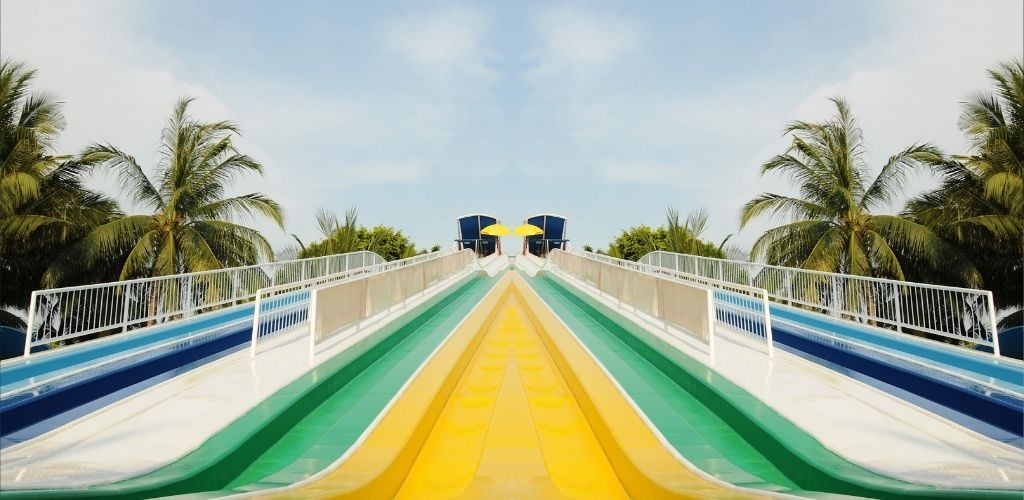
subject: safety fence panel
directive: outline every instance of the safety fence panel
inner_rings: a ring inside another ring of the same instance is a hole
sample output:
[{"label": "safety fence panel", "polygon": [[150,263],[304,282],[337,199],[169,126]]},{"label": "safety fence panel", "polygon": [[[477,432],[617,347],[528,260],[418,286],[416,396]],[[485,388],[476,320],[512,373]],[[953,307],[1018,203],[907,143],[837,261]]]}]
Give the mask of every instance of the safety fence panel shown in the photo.
[{"label": "safety fence panel", "polygon": [[659,299],[658,292],[657,279],[652,276],[644,274],[638,271],[633,271],[628,274],[627,278],[626,293],[622,298],[623,301],[631,306],[635,309],[643,312],[648,315],[657,317]]},{"label": "safety fence panel", "polygon": [[748,334],[765,342],[769,356],[773,356],[774,352],[768,294],[766,290],[706,278],[669,269],[650,267],[649,272],[667,276],[677,280],[691,283],[700,286],[714,289],[715,307],[714,319],[717,323],[727,325],[735,330]]},{"label": "safety fence panel", "polygon": [[89,285],[41,290],[32,293],[28,310],[28,329],[24,354],[29,356],[33,347],[46,344],[55,349],[67,341],[91,335],[102,336],[186,319],[253,300],[258,290],[265,287],[301,281],[382,263],[385,259],[371,252],[361,251],[352,253],[298,260],[276,262],[201,272]]},{"label": "safety fence panel", "polygon": [[657,316],[665,321],[679,326],[688,331],[693,333],[706,343],[710,343],[710,337],[713,319],[706,314],[709,306],[707,299],[707,290],[682,283],[659,279],[656,284],[657,292]]},{"label": "safety fence panel", "polygon": [[617,297],[625,297],[626,285],[630,273],[627,269],[615,266],[601,266],[600,273],[600,289],[604,292]]},{"label": "safety fence panel", "polygon": [[258,290],[255,299],[253,318],[253,327],[251,343],[251,353],[255,357],[257,344],[281,332],[293,329],[307,324],[309,319],[310,291],[340,282],[377,274],[415,264],[434,261],[452,253],[449,252],[434,252],[392,262],[377,261],[363,254],[358,260],[352,258],[349,262],[370,265],[346,271],[287,284],[267,287]]},{"label": "safety fence panel", "polygon": [[366,309],[364,299],[367,292],[368,279],[359,279],[327,287],[316,292],[319,300],[332,304],[331,314],[324,314],[318,315],[312,331],[316,333],[315,342],[319,343],[327,333],[340,329],[347,325],[361,321],[366,317]]},{"label": "safety fence panel", "polygon": [[588,253],[553,250],[548,257],[562,271],[610,296],[622,304],[630,306],[636,311],[684,330],[713,348],[713,297],[711,289],[673,280],[647,272],[650,268],[636,263]]},{"label": "safety fence panel", "polygon": [[312,290],[310,300],[310,349],[313,354],[316,346],[339,332],[364,320],[386,314],[391,308],[427,291],[428,275],[438,284],[465,270],[475,260],[474,251],[467,249],[426,260],[414,261],[408,259],[405,263],[397,265],[388,270]]},{"label": "safety fence panel", "polygon": [[991,291],[857,276],[666,252],[655,251],[641,258],[639,263],[709,279],[765,289],[771,300],[841,320],[902,333],[925,333],[959,341],[962,346],[971,347],[977,344],[990,346],[996,356],[1000,356],[994,300]]}]

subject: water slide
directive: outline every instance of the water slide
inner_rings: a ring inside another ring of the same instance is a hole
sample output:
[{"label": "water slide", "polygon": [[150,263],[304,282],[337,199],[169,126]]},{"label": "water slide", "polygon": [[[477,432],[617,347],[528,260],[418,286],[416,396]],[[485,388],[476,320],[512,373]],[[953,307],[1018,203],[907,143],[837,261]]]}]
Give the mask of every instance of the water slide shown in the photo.
[{"label": "water slide", "polygon": [[353,452],[345,456],[329,471],[278,493],[285,497],[376,498],[542,498],[587,497],[597,498],[730,497],[756,496],[689,469],[648,426],[590,356],[517,274],[509,272],[479,307],[454,334]]},{"label": "water slide", "polygon": [[[883,398],[874,407],[855,404],[850,393],[788,376],[777,362],[773,363],[759,353],[747,361],[738,357],[752,351],[748,348],[734,349],[737,359],[731,363],[722,356],[713,360],[717,370],[729,369],[754,375],[749,386],[763,391],[758,397],[772,398],[818,422],[814,437],[747,391],[616,312],[563,281],[544,273],[529,283],[595,355],[674,448],[700,469],[739,486],[799,494],[809,490],[879,498],[913,497],[936,498],[1019,498],[1024,485],[1020,450],[970,434],[918,410],[914,412]],[[836,448],[855,456],[874,456],[872,463],[885,474],[854,463],[832,450]],[[827,427],[828,422],[843,422],[842,415],[829,415],[826,410],[835,408],[850,415],[850,420],[863,419],[868,425],[849,422],[849,428]],[[941,433],[960,434],[958,439],[979,447],[973,448],[944,442]],[[795,397],[779,398],[771,393],[795,392]],[[828,381],[820,373],[796,373]],[[907,479],[894,478],[892,472],[906,472]],[[824,446],[817,438],[828,437],[831,447]],[[915,424],[935,433],[914,430]],[[757,363],[768,361],[763,372]],[[867,395],[878,399],[870,388]],[[885,418],[888,412],[897,418]]]},{"label": "water slide", "polygon": [[[1021,498],[1022,480],[1013,460],[1006,460],[1009,487],[971,482],[936,485],[901,479],[852,463],[759,400],[771,395],[754,395],[649,335],[549,275],[527,279],[507,272],[496,287],[494,278],[475,276],[338,353],[273,394],[179,459],[134,477],[104,483],[70,484],[77,456],[64,450],[50,455],[28,442],[2,457],[4,498],[117,497],[135,498],[187,494],[218,496],[261,492],[286,496],[422,497],[427,496],[544,497],[552,496],[639,497],[845,494],[874,497]],[[127,442],[123,431],[80,443],[79,457],[123,459],[133,445],[162,432],[152,427]],[[829,435],[877,439],[886,429],[867,430],[832,428]],[[891,432],[911,436],[888,453],[903,456],[905,442],[933,438],[899,428]],[[991,463],[950,448],[959,464]],[[982,449],[997,459],[1004,448]],[[839,405],[836,401],[815,401],[807,405]],[[242,387],[225,381],[222,390]]]},{"label": "water slide", "polygon": [[[3,498],[145,498],[212,491],[221,495],[289,484],[325,468],[349,448],[429,355],[471,311],[494,284],[494,279],[474,274],[390,322],[305,373],[200,441],[196,447],[173,461],[153,460],[152,455],[173,456],[178,442],[205,435],[196,429],[210,429],[205,420],[218,418],[220,412],[230,412],[233,399],[210,401],[209,392],[230,395],[252,391],[240,389],[265,384],[260,378],[249,379],[239,372],[217,380],[197,397],[178,396],[125,419],[121,417],[135,408],[130,403],[145,403],[149,390],[132,400],[103,411],[84,422],[76,422],[56,432],[52,441],[49,434],[1,452]],[[295,359],[277,361],[306,367],[307,345],[302,343]],[[248,353],[239,353],[246,361],[241,368],[249,372]],[[153,465],[134,474],[124,466],[143,467]],[[123,472],[109,481],[111,470]]]},{"label": "water slide", "polygon": [[[136,393],[221,358],[239,349],[250,340],[254,308],[251,299],[256,289],[239,295],[237,301],[227,301],[221,309],[190,317],[168,320],[103,338],[4,361],[0,366],[0,449],[26,441]],[[341,278],[379,270],[383,258],[358,258],[354,263],[344,258],[365,252],[330,257],[345,263],[343,270],[322,279]],[[276,304],[265,304],[263,310],[288,306],[294,309],[296,303],[309,301],[308,291],[298,291],[285,300],[279,299]],[[117,299],[117,293],[80,291],[81,297]],[[107,311],[109,304],[97,300],[92,309]],[[93,311],[94,318],[110,319],[108,314]],[[61,310],[58,300],[55,310]]]},{"label": "water slide", "polygon": [[[871,326],[837,318],[773,301],[770,306],[775,343],[786,350],[889,393],[999,441],[1024,449],[1024,362],[1010,358],[1001,358]],[[699,277],[680,272],[674,254],[656,252],[642,258],[641,262],[652,264],[654,270],[685,281],[709,282]],[[715,291],[716,301],[739,304],[747,300],[723,289]],[[934,306],[941,310],[940,302],[936,297]],[[595,256],[582,254],[587,259]]]}]

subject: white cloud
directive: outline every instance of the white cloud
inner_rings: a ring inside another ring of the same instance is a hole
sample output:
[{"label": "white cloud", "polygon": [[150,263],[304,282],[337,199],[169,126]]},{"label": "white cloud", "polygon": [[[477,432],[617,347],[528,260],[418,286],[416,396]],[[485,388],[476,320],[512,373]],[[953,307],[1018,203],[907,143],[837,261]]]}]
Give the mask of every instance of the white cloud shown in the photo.
[{"label": "white cloud", "polygon": [[543,11],[536,17],[535,26],[541,38],[540,66],[534,70],[541,73],[563,69],[578,71],[598,70],[612,65],[631,52],[641,48],[641,31],[632,22],[619,17],[594,13],[562,6]]},{"label": "white cloud", "polygon": [[[132,35],[130,25],[139,13],[134,4],[121,5],[122,9],[99,10],[87,1],[54,2],[6,1],[3,12],[4,56],[20,60],[37,69],[36,88],[55,92],[63,102],[67,128],[60,137],[58,147],[62,153],[73,153],[94,142],[109,142],[136,156],[145,168],[151,165],[155,157],[160,132],[176,101],[183,96],[197,97],[191,108],[201,118],[224,118],[232,115],[227,106],[206,86],[181,78],[168,68],[166,55]],[[47,30],[54,30],[59,36],[40,36],[38,24],[27,19],[46,19]],[[101,178],[99,187],[107,191],[117,191],[113,184]],[[130,37],[134,43],[124,43]]]},{"label": "white cloud", "polygon": [[[944,1],[886,2],[877,14],[889,22],[890,31],[880,38],[868,41],[851,59],[851,68],[847,74],[824,80],[804,100],[797,104],[790,119],[822,119],[834,112],[829,97],[840,96],[847,100],[864,131],[870,163],[876,170],[894,153],[914,143],[927,142],[937,145],[948,153],[963,154],[968,146],[957,124],[962,102],[973,92],[992,88],[985,71],[997,63],[1024,54],[1024,3],[1019,1],[989,2],[982,9],[975,2]],[[908,189],[908,196],[918,193],[932,185],[928,175],[922,174]],[[891,209],[898,210],[901,202]]]},{"label": "white cloud", "polygon": [[359,185],[390,183],[405,183],[417,181],[424,177],[425,169],[422,164],[412,161],[391,162],[387,161],[374,161],[363,164],[346,165],[329,169],[330,178],[324,182],[332,188],[345,187]]},{"label": "white cloud", "polygon": [[1024,3],[1014,0],[986,3],[983,9],[976,2],[945,1],[887,2],[879,16],[890,21],[891,32],[866,44],[852,59],[849,73],[825,80],[805,99],[796,106],[794,115],[803,119],[821,118],[832,112],[829,96],[843,96],[849,101],[865,132],[876,162],[884,161],[886,156],[914,142],[921,141],[933,142],[950,152],[962,153],[966,143],[956,125],[961,110],[960,103],[972,92],[991,88],[985,71],[997,63],[1024,54]]},{"label": "white cloud", "polygon": [[424,72],[445,76],[456,70],[468,71],[482,75],[492,75],[493,71],[486,66],[490,51],[483,42],[491,20],[480,11],[466,8],[454,8],[449,10],[431,15],[403,17],[391,23],[383,29],[382,40],[385,48],[397,54]]},{"label": "white cloud", "polygon": [[698,190],[707,188],[708,184],[706,176],[695,175],[697,169],[677,164],[660,163],[641,160],[639,161],[616,161],[603,163],[598,172],[602,180],[613,183],[627,183],[667,185],[685,187],[690,190]]}]

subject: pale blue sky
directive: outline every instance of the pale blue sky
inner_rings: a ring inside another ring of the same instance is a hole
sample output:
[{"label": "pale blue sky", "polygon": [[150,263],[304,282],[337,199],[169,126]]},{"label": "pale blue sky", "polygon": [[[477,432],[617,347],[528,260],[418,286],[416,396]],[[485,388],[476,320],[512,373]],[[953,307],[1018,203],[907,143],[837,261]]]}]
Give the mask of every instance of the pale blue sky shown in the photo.
[{"label": "pale blue sky", "polygon": [[[759,164],[785,147],[779,133],[787,120],[824,118],[831,94],[847,96],[861,120],[875,164],[914,141],[931,141],[952,152],[965,147],[956,126],[957,102],[985,84],[984,68],[1024,52],[1024,14],[1021,0],[960,2],[905,1],[561,2],[378,2],[126,1],[52,2],[3,0],[2,56],[25,60],[40,70],[40,84],[66,99],[69,125],[61,147],[73,151],[92,141],[111,141],[147,161],[175,98],[194,94],[201,117],[238,120],[245,134],[243,150],[265,162],[267,177],[245,181],[237,189],[267,191],[287,210],[287,230],[307,241],[317,237],[311,215],[321,205],[339,212],[355,204],[365,224],[383,223],[404,229],[420,246],[451,243],[457,215],[480,210],[513,224],[537,211],[566,214],[572,241],[603,246],[625,226],[661,223],[670,204],[685,212],[704,206],[712,212],[712,224],[705,236],[716,241],[738,230],[739,206],[762,190],[786,191],[784,179],[759,179]],[[743,231],[733,241],[747,247],[768,220]],[[276,246],[290,243],[285,231],[266,229]],[[913,189],[929,185],[923,175]]]}]

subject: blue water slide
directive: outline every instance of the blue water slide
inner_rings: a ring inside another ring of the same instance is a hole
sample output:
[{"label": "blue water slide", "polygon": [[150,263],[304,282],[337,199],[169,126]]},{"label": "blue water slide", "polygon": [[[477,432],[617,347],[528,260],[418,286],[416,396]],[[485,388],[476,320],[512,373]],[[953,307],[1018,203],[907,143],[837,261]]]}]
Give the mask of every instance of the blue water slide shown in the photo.
[{"label": "blue water slide", "polygon": [[[899,338],[901,334],[885,332],[870,326],[839,320],[777,304],[770,304],[774,342],[788,351],[871,385],[990,437],[1020,447],[1024,447],[1024,397],[1019,389],[1024,381],[1024,368],[1013,363],[950,346],[930,345],[925,341],[909,338]],[[716,289],[715,300],[732,305],[743,305],[752,310],[759,310],[759,305],[748,298]],[[728,309],[719,310],[720,320],[728,320]]]},{"label": "blue water slide", "polygon": [[[0,447],[4,447],[36,436],[82,415],[84,410],[92,410],[137,392],[173,374],[179,374],[240,349],[251,340],[254,305],[248,303],[190,318],[134,331],[3,363],[0,369]],[[309,290],[302,290],[266,301],[260,308],[265,311],[286,308],[291,311],[295,304],[309,300]],[[289,313],[298,315],[305,314],[305,309]]]}]

